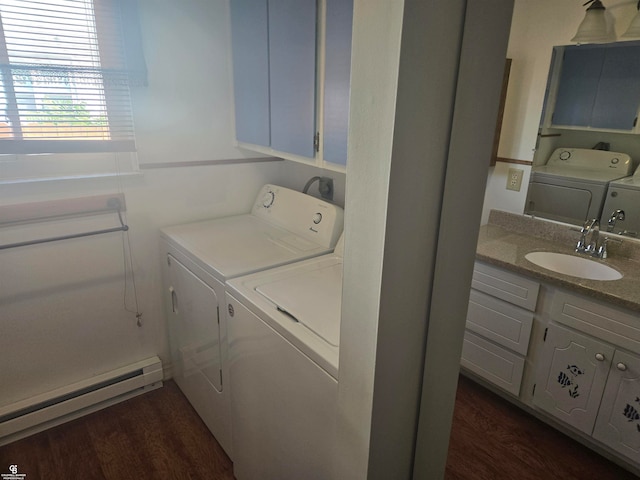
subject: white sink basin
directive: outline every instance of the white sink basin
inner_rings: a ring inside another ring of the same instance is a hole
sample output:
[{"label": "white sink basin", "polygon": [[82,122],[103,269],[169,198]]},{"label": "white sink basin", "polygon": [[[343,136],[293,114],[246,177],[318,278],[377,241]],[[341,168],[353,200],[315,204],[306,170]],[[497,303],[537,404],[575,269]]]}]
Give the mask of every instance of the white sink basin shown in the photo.
[{"label": "white sink basin", "polygon": [[580,278],[594,280],[616,280],[622,278],[622,274],[609,266],[587,258],[558,253],[548,252],[532,252],[525,255],[527,260],[543,268],[559,273]]}]

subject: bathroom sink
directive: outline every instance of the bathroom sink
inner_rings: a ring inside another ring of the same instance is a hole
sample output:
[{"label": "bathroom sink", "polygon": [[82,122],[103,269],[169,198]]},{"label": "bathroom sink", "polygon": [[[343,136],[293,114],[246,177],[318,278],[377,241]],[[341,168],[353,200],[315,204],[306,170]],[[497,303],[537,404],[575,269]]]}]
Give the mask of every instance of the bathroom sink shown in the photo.
[{"label": "bathroom sink", "polygon": [[572,255],[550,252],[532,252],[525,255],[527,260],[541,267],[558,273],[585,279],[606,281],[611,280],[616,280],[622,278],[622,274],[616,270],[602,263],[586,258]]}]

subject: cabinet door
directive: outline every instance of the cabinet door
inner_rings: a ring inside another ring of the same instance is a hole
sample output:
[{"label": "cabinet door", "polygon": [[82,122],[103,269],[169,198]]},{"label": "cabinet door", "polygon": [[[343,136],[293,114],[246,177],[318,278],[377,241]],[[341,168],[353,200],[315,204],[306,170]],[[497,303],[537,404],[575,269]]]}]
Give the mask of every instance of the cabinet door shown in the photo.
[{"label": "cabinet door", "polygon": [[269,82],[268,19],[267,0],[234,0],[230,2],[231,15],[232,46],[236,133],[237,141],[264,146],[270,146],[269,91]]},{"label": "cabinet door", "polygon": [[612,364],[593,434],[594,438],[625,455],[635,462],[640,462],[640,358],[621,351],[616,351]]},{"label": "cabinet door", "polygon": [[640,46],[635,45],[631,46],[613,46],[605,49],[605,56],[592,115],[590,127],[622,130],[632,130],[635,125],[638,108],[640,104]]},{"label": "cabinet door", "polygon": [[174,257],[169,254],[169,292],[173,316],[170,317],[170,336],[176,381],[182,387],[190,391],[191,385],[202,381],[209,382],[218,391],[222,391],[220,336],[218,317],[218,301],[214,290],[196,276]]},{"label": "cabinet door", "polygon": [[589,126],[596,95],[604,58],[604,49],[599,47],[585,46],[576,47],[566,47],[564,54],[552,123],[556,125],[579,126]]},{"label": "cabinet door", "polygon": [[588,336],[579,334],[551,323],[548,329],[541,357],[537,370],[535,392],[533,397],[534,405],[589,435],[592,431],[614,351],[613,347]]},{"label": "cabinet door", "polygon": [[315,112],[316,45],[316,19],[317,15],[316,0],[269,0],[268,5],[269,33],[269,66],[271,110],[270,114],[271,130],[271,147],[276,150],[314,158]]},{"label": "cabinet door", "polygon": [[353,10],[353,0],[326,0],[324,97],[323,104],[323,160],[346,166],[349,111],[351,45]]}]

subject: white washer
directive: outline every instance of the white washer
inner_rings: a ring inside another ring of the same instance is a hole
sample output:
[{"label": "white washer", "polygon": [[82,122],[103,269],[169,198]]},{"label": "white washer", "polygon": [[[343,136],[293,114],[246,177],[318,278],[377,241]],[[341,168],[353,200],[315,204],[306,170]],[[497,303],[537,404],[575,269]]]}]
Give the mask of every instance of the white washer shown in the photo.
[{"label": "white washer", "polygon": [[624,220],[616,220],[615,226],[613,232],[635,237],[640,236],[640,167],[638,167],[633,176],[621,179],[610,183],[600,222],[601,230],[605,229],[609,220],[616,210],[624,210]]},{"label": "white washer", "polygon": [[282,480],[325,480],[332,477],[337,415],[339,342],[342,281],[342,244],[341,240],[334,253],[232,280],[227,293],[230,377],[232,384],[234,475],[239,480],[277,479]]},{"label": "white washer", "polygon": [[533,168],[531,175],[524,213],[554,220],[576,224],[583,224],[587,219],[600,218],[609,182],[628,176],[632,173],[632,164],[629,155],[622,153],[589,149],[569,148],[558,148],[551,155],[546,165]]},{"label": "white washer", "polygon": [[265,185],[258,195],[251,213],[165,228],[161,230],[166,308],[168,320],[173,373],[173,378],[226,452],[233,458],[228,365],[227,358],[228,350],[226,316],[220,313],[219,302],[224,302],[226,281],[235,277],[331,252],[342,230],[343,222],[343,210],[339,207],[305,194],[273,185]]}]

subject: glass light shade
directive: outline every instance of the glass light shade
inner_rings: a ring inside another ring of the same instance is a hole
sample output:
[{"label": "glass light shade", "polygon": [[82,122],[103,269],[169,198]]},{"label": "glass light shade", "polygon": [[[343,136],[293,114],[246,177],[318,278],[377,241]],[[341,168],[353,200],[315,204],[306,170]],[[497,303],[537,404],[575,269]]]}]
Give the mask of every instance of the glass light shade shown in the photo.
[{"label": "glass light shade", "polygon": [[626,32],[621,37],[630,38],[640,38],[640,10],[635,16]]},{"label": "glass light shade", "polygon": [[604,43],[613,42],[615,39],[613,32],[613,28],[608,24],[604,8],[591,8],[586,11],[585,17],[580,25],[576,34],[570,41],[580,44],[597,43]]}]

